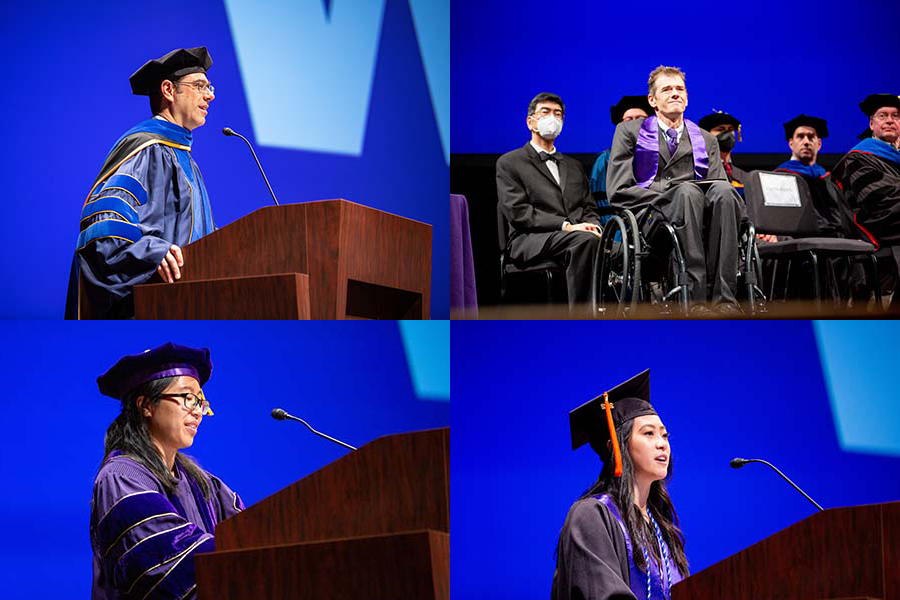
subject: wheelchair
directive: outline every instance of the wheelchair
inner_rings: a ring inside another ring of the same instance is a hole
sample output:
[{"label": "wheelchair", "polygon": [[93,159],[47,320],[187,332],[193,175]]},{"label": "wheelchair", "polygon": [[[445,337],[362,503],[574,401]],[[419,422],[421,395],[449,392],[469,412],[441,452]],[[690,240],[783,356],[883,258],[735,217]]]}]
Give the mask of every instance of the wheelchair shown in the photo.
[{"label": "wheelchair", "polygon": [[[659,316],[687,316],[690,312],[690,283],[683,252],[674,227],[655,206],[649,205],[635,213],[626,208],[613,206],[598,208],[600,215],[611,217],[603,231],[594,266],[595,277],[592,286],[592,314],[599,317],[626,318],[636,313],[639,307],[651,306]],[[738,288],[743,292],[741,298],[751,315],[767,312],[765,295],[760,287],[762,279],[760,258],[756,246],[755,226],[748,221],[741,226],[739,259]]]}]

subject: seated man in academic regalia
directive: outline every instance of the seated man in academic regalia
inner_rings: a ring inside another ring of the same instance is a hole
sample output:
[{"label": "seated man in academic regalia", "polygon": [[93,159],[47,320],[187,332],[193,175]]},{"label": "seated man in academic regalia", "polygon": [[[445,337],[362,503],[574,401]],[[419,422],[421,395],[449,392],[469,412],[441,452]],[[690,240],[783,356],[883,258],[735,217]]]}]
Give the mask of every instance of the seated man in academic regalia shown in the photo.
[{"label": "seated man in academic regalia", "polygon": [[[619,123],[649,116],[653,111],[648,102],[646,96],[641,95],[637,96],[624,96],[614,105],[610,107],[610,115],[613,126],[617,126]],[[590,187],[592,195],[600,207],[609,206],[609,203],[606,186],[607,172],[610,154],[610,149],[606,149],[598,155],[591,170]],[[602,217],[601,219],[604,225],[610,217]]]},{"label": "seated man in academic regalia", "polygon": [[743,195],[743,187],[748,174],[732,163],[732,153],[736,143],[741,141],[741,123],[736,117],[721,111],[715,111],[699,119],[698,126],[716,137],[720,152],[721,159],[729,181],[739,194]]},{"label": "seated man in academic regalia", "polygon": [[[745,182],[749,175],[747,172],[734,165],[732,161],[732,153],[736,143],[742,141],[741,132],[741,123],[736,117],[722,111],[714,111],[699,120],[698,125],[715,137],[719,146],[721,158],[729,181],[734,189],[743,199]],[[777,236],[766,234],[757,234],[758,238],[764,241],[777,242]]]},{"label": "seated man in academic regalia", "polygon": [[900,294],[896,293],[900,260],[900,151],[897,146],[900,142],[900,97],[892,94],[871,94],[860,105],[861,110],[868,116],[872,137],[863,140],[840,159],[833,172],[834,179],[842,189],[848,206],[853,215],[853,223],[862,238],[870,241],[878,247],[891,247],[892,255],[890,259],[879,263],[879,271],[882,277],[882,290],[888,293],[894,292],[894,303],[900,302]]},{"label": "seated man in academic regalia", "polygon": [[[171,283],[179,279],[186,260],[181,247],[212,232],[214,227],[209,200],[200,170],[191,155],[192,130],[204,124],[215,90],[206,77],[213,60],[205,47],[176,50],[146,63],[130,77],[132,93],[149,97],[153,116],[131,128],[114,144],[90,190],[82,211],[78,241],[70,277],[66,311],[66,318],[130,318],[134,313],[132,286],[146,282],[157,273],[162,281]],[[79,302],[87,297],[89,308]]]},{"label": "seated man in academic regalia", "polygon": [[[803,178],[810,192],[819,227],[819,237],[846,237],[850,228],[850,220],[840,191],[825,168],[817,164],[817,158],[822,146],[822,139],[829,136],[826,120],[817,117],[801,114],[783,124],[786,138],[791,150],[791,159],[778,165],[775,171],[791,173]],[[862,283],[865,278],[861,264],[850,265],[845,259],[827,260],[825,285],[826,295],[834,299],[847,298],[850,294],[851,267],[853,280]],[[812,267],[801,269],[799,277],[792,277],[788,283],[789,287],[788,296],[798,299],[813,297]]]},{"label": "seated man in academic regalia", "polygon": [[774,171],[781,172],[789,172],[803,177],[811,193],[813,204],[817,214],[821,237],[845,237],[849,225],[843,206],[840,190],[823,167],[817,164],[817,158],[822,146],[822,139],[828,136],[827,122],[823,119],[802,114],[784,123],[784,130],[791,152],[791,159],[780,164]]},{"label": "seated man in academic regalia", "polygon": [[565,109],[562,99],[555,94],[540,93],[531,100],[526,118],[526,125],[531,133],[530,140],[522,147],[501,155],[496,164],[496,182],[500,208],[509,225],[508,251],[510,259],[519,269],[552,257],[565,265],[569,307],[590,301],[592,264],[600,241],[601,225],[588,185],[588,181],[579,161],[557,151],[555,141],[562,129]]},{"label": "seated man in academic regalia", "polygon": [[611,204],[637,211],[651,204],[674,226],[684,253],[690,285],[691,311],[705,312],[707,300],[717,310],[724,313],[741,312],[736,299],[737,276],[739,269],[739,231],[746,218],[743,202],[728,181],[716,139],[683,116],[688,103],[684,74],[679,68],[660,66],[650,74],[648,100],[656,113],[650,117],[622,123],[616,129],[609,163],[607,186]]}]

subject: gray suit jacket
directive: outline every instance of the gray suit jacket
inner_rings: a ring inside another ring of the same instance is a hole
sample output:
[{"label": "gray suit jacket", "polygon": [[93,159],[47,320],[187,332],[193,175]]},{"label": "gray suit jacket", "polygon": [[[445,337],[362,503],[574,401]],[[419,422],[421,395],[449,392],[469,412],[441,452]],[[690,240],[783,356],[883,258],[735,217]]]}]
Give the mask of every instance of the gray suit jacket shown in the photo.
[{"label": "gray suit jacket", "polygon": [[539,255],[547,240],[553,233],[561,231],[562,223],[567,221],[573,224],[587,222],[600,225],[586,175],[578,160],[564,155],[559,163],[560,185],[556,181],[545,164],[529,142],[524,147],[508,152],[499,158],[496,165],[496,177],[498,196],[502,213],[509,222],[509,242],[510,256],[515,262],[531,260]]},{"label": "gray suit jacket", "polygon": [[[695,180],[691,141],[688,132],[684,131],[674,156],[670,156],[662,129],[659,130],[659,165],[655,179],[647,189],[638,186],[633,173],[632,160],[634,155],[638,131],[644,119],[638,119],[620,123],[616,129],[612,145],[607,175],[607,191],[611,204],[632,209],[639,209],[651,202],[669,189],[682,182]],[[722,163],[716,138],[705,131],[701,130],[709,157],[709,169],[705,181],[728,180]]]}]

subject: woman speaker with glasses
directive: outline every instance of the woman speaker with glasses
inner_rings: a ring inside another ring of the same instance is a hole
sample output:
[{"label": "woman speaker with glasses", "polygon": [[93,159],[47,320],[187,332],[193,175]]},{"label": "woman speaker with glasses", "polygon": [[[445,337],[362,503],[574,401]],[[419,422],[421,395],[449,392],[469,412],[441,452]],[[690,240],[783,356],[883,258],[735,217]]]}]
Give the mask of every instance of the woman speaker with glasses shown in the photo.
[{"label": "woman speaker with glasses", "polygon": [[121,400],[121,412],[108,428],[105,439],[104,458],[94,483],[91,516],[91,542],[93,550],[93,598],[195,598],[194,553],[214,551],[214,525],[245,508],[237,494],[179,450],[190,447],[204,417],[213,414],[201,388],[209,379],[212,367],[208,349],[196,349],[168,343],[157,348],[123,357],[97,380],[100,393]]}]

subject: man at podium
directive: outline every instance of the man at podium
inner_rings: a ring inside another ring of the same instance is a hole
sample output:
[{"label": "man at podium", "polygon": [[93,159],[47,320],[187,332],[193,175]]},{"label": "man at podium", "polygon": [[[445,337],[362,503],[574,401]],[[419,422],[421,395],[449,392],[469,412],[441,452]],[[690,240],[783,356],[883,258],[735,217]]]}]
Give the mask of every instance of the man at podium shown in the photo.
[{"label": "man at podium", "polygon": [[201,387],[209,379],[212,367],[208,348],[196,349],[168,343],[157,348],[122,358],[97,380],[100,393],[121,400],[121,413],[106,430],[104,459],[94,483],[90,531],[93,554],[93,599],[146,598],[195,598],[194,554],[214,550],[213,532],[217,523],[245,509],[242,500],[219,479],[206,471],[178,450],[191,446],[204,417],[213,414]]},{"label": "man at podium", "polygon": [[[209,199],[199,168],[191,156],[192,130],[204,124],[215,91],[206,76],[213,61],[205,47],[176,49],[161,57],[147,62],[129,78],[133,94],[149,96],[153,116],[131,128],[115,143],[91,189],[82,210],[78,240],[70,276],[65,318],[80,318],[85,312],[78,300],[88,298],[92,318],[128,318],[134,315],[132,286],[145,282],[155,274],[170,283],[180,279],[185,260],[181,247],[212,232],[214,227]],[[79,294],[79,279],[84,287],[83,294]]]}]

